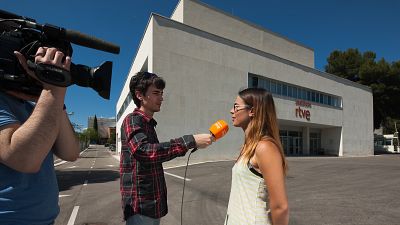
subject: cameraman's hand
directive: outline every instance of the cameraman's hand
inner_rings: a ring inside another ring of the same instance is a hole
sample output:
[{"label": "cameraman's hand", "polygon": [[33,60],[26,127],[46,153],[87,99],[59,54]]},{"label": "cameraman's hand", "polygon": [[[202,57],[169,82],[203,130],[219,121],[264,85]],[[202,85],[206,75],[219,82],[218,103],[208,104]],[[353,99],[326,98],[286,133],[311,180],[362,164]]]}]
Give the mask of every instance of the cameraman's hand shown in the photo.
[{"label": "cameraman's hand", "polygon": [[[71,58],[68,56],[64,57],[64,53],[60,51],[55,48],[41,47],[39,47],[35,55],[35,63],[40,64],[45,64],[52,65],[57,67],[62,68],[68,71],[70,70]],[[64,87],[59,87],[42,82],[37,78],[34,72],[28,68],[27,61],[25,57],[20,53],[16,51],[14,53],[22,66],[30,76],[34,78],[43,84],[43,88],[46,89],[67,89]]]},{"label": "cameraman's hand", "polygon": [[194,137],[196,144],[197,148],[202,149],[200,148],[205,148],[212,144],[213,138],[211,134],[197,134],[192,136]]}]

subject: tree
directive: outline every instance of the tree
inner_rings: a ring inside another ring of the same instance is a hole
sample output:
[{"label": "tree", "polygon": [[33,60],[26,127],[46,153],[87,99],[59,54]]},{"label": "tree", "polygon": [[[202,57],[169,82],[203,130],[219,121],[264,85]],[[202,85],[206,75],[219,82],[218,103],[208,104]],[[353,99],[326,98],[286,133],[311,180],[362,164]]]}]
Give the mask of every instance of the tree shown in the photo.
[{"label": "tree", "polygon": [[376,130],[382,126],[388,126],[387,120],[400,118],[400,61],[389,63],[383,58],[376,62],[376,53],[369,51],[367,51],[362,54],[356,49],[351,48],[343,52],[336,50],[331,53],[327,60],[328,64],[325,67],[326,72],[351,80],[370,87],[373,93],[374,127]]},{"label": "tree", "polygon": [[93,122],[93,128],[95,132],[96,138],[95,136],[94,142],[97,143],[98,143],[99,138],[98,135],[98,127],[97,116],[95,115]]},{"label": "tree", "polygon": [[111,129],[110,136],[110,137],[107,142],[110,144],[115,144],[116,142],[116,134],[115,129]]},{"label": "tree", "polygon": [[98,135],[94,128],[88,128],[82,132],[82,138],[84,138],[90,142],[88,143],[96,143],[98,139]]},{"label": "tree", "polygon": [[93,126],[94,130],[98,132],[98,126],[97,117],[95,114],[93,122]]}]

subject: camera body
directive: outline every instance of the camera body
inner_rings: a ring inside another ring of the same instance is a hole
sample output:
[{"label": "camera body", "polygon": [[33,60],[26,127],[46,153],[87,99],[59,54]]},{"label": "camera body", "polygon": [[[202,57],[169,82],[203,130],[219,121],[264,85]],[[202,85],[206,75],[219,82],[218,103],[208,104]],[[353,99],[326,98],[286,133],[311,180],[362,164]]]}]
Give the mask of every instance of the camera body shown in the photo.
[{"label": "camera body", "polygon": [[[90,67],[83,65],[71,63],[69,72],[57,67],[43,64],[34,64],[34,58],[38,48],[43,46],[56,48],[61,51],[66,55],[71,56],[73,51],[71,44],[72,43],[117,54],[119,53],[119,46],[98,39],[75,31],[69,30],[48,24],[42,25],[38,24],[35,20],[23,17],[1,10],[0,11],[0,89],[19,91],[28,94],[38,96],[43,88],[41,82],[47,83],[58,86],[66,87],[75,84],[84,87],[89,87],[97,91],[100,96],[106,99],[110,98],[110,92],[112,69],[112,61],[107,61],[98,67]],[[34,71],[40,82],[29,76],[20,64],[13,51],[18,51],[24,55],[27,60],[29,68]]]},{"label": "camera body", "polygon": [[11,25],[8,27],[1,23],[0,30],[1,31],[0,38],[0,81],[1,79],[0,88],[24,92],[24,93],[36,96],[40,94],[42,87],[40,82],[27,75],[25,70],[22,67],[13,52],[18,51],[24,55],[29,61],[34,61],[34,56],[39,46],[55,47],[64,53],[70,56],[72,55],[72,48],[69,42],[59,43],[50,43],[50,41],[43,40],[42,35],[38,32],[33,30],[13,29]]}]

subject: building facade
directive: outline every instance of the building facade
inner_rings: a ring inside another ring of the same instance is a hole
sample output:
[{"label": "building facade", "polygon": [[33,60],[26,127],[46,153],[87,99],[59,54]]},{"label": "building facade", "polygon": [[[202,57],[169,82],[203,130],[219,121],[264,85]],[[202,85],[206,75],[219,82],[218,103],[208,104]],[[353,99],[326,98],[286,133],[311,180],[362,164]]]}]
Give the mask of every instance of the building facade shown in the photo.
[{"label": "building facade", "polygon": [[[230,122],[230,110],[239,90],[248,87],[262,87],[273,93],[278,115],[281,139],[287,156],[318,155],[356,156],[373,154],[373,100],[370,88],[314,69],[314,53],[312,49],[266,29],[250,23],[195,0],[181,0],[170,18],[155,14],[151,15],[136,55],[116,106],[117,118],[116,131],[117,135],[117,151],[120,151],[120,131],[123,118],[136,107],[129,93],[129,83],[131,76],[140,71],[149,71],[162,76],[166,81],[166,88],[164,92],[164,100],[160,113],[154,114],[158,124],[157,131],[161,141],[191,133],[207,132],[210,125],[220,118]],[[243,133],[241,129],[230,126],[228,134],[209,148],[206,152],[198,151],[193,157],[193,161],[236,159],[243,143]],[[172,164],[181,164],[186,159],[178,159]]]},{"label": "building facade", "polygon": [[[112,134],[112,132],[115,132],[116,126],[116,121],[114,117],[110,118],[108,118],[98,117],[97,120],[98,130],[99,138],[102,139],[106,140],[110,138]],[[88,116],[88,128],[94,128],[94,116],[90,116],[89,118]]]}]

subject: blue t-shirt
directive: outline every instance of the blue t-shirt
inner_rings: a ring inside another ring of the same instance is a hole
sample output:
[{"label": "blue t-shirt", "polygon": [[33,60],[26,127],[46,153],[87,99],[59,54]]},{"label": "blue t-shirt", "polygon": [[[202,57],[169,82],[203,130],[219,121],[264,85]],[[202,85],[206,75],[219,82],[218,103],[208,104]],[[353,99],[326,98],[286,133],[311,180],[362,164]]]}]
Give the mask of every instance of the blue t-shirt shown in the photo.
[{"label": "blue t-shirt", "polygon": [[[35,173],[22,173],[12,169],[1,163],[0,164],[0,225],[44,225],[53,224],[59,212],[58,199],[58,186],[54,168],[52,151],[50,151],[43,162],[39,172]],[[0,130],[3,129],[3,126],[15,123],[23,124],[28,118],[33,110],[34,104],[30,102],[20,100],[4,93],[0,92]]]}]

